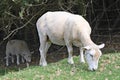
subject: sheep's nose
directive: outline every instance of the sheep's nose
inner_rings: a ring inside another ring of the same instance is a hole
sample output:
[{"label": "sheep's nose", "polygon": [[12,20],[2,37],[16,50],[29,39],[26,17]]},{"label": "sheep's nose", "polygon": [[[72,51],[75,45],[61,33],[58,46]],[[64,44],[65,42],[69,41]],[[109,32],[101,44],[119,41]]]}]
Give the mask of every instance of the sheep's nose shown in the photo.
[{"label": "sheep's nose", "polygon": [[92,68],[92,71],[96,71],[96,69],[94,68]]}]

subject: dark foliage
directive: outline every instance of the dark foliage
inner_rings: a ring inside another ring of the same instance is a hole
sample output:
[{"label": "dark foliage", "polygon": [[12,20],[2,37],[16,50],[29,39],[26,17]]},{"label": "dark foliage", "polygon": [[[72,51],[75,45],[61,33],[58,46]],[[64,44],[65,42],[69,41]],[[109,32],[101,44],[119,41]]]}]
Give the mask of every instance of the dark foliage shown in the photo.
[{"label": "dark foliage", "polygon": [[[29,45],[31,45],[32,49],[33,50],[39,47],[38,38],[38,37],[36,29],[36,20],[44,13],[48,11],[56,11],[61,10],[68,11],[72,13],[79,14],[83,16],[87,19],[91,26],[93,31],[92,32],[92,39],[97,43],[101,43],[101,41],[107,43],[107,46],[110,50],[111,48],[111,45],[117,45],[117,47],[112,46],[114,47],[112,49],[114,50],[118,50],[120,45],[119,41],[120,37],[119,35],[120,27],[119,29],[120,15],[120,1],[118,0],[77,0],[1,0],[0,3],[0,45],[5,41],[7,41],[11,39],[22,39],[28,42]],[[112,43],[114,44],[111,44]]]}]

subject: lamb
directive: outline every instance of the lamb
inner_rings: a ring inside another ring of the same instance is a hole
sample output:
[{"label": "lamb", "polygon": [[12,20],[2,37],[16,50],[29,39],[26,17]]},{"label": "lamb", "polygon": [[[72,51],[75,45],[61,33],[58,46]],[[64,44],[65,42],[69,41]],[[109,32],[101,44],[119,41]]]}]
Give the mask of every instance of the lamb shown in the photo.
[{"label": "lamb", "polygon": [[39,37],[40,43],[40,47],[39,49],[41,57],[39,63],[39,65],[43,66],[47,66],[46,55],[47,52],[51,44],[51,43],[64,46],[64,44],[67,48],[68,52],[68,63],[73,64],[74,64],[73,57],[72,58],[73,50],[73,45],[79,48],[80,52],[80,62],[85,62],[84,58],[84,54],[89,67],[88,69],[92,71],[93,71],[97,70],[98,66],[98,62],[100,57],[102,54],[101,50],[99,50],[105,46],[105,44],[104,43],[100,45],[97,45],[92,41],[90,36],[91,32],[91,28],[89,24],[82,16],[78,15],[63,11],[56,11],[54,12],[48,12],[44,14],[37,20],[36,24]]},{"label": "lamb", "polygon": [[[24,64],[24,61],[26,61],[28,67],[30,65],[27,63],[31,62],[31,54],[26,42],[22,40],[11,40],[7,42],[6,49],[6,66],[9,66],[9,58],[13,58],[12,59],[12,63],[14,63],[14,55],[16,55],[17,59],[17,65],[21,64],[20,63],[19,59],[21,55],[21,58],[23,59],[21,59]],[[11,54],[11,57],[10,56]]]}]

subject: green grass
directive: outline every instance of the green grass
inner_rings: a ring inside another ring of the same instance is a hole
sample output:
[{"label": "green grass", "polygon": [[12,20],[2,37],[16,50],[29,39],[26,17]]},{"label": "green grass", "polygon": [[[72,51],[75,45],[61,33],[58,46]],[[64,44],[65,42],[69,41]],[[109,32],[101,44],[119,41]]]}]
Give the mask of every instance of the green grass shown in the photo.
[{"label": "green grass", "polygon": [[74,57],[75,64],[73,65],[71,65],[67,63],[67,59],[64,59],[55,63],[49,63],[48,66],[44,67],[36,66],[31,66],[28,68],[19,69],[19,70],[15,68],[13,69],[6,68],[5,70],[0,69],[0,80],[120,80],[120,53],[112,53],[110,54],[105,54],[101,56],[103,57],[101,57],[99,62],[99,66],[98,70],[93,72],[88,70],[87,71],[88,65],[86,63],[84,64],[79,63],[79,57],[75,56]]}]

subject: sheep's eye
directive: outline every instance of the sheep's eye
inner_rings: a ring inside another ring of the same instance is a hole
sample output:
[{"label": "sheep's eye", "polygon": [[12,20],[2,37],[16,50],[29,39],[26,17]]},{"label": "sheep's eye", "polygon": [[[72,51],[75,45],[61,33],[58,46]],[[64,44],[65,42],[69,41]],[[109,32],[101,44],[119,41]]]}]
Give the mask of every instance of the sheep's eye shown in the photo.
[{"label": "sheep's eye", "polygon": [[91,54],[90,55],[93,59],[93,55]]}]

